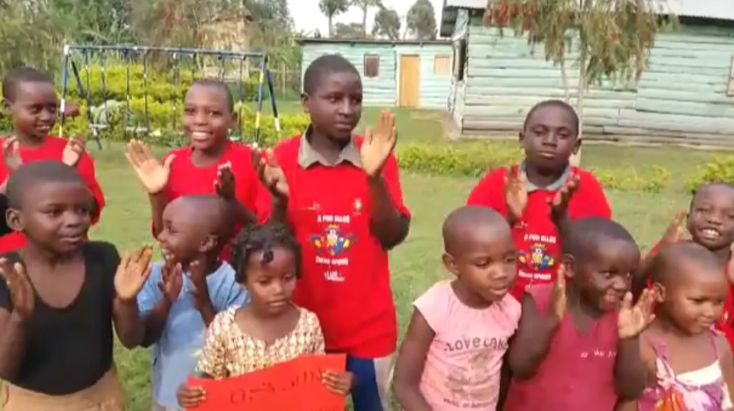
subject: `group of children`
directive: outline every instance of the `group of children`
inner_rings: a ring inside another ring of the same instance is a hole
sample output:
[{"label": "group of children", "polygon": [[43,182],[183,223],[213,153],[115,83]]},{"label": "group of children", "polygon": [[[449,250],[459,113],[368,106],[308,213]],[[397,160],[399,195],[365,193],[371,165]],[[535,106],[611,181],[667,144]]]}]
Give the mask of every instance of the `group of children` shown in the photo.
[{"label": "group of children", "polygon": [[390,390],[403,411],[505,410],[510,411],[733,411],[734,360],[722,332],[732,337],[731,248],[734,238],[734,187],[716,183],[697,189],[686,216],[690,241],[682,238],[679,217],[651,253],[643,257],[630,232],[613,220],[601,185],[590,172],[569,166],[569,158],[580,145],[578,116],[568,104],[550,99],[530,109],[519,137],[526,159],[514,168],[492,170],[472,191],[465,205],[448,214],[443,227],[443,264],[455,278],[437,283],[416,300],[410,323],[396,359],[397,325],[387,252],[405,240],[412,216],[403,202],[394,149],[397,137],[394,117],[385,111],[363,136],[352,136],[362,113],[362,83],[357,69],[339,55],[316,58],[305,72],[302,104],[312,122],[306,131],[263,152],[228,140],[228,130],[238,121],[228,86],[213,80],[196,80],[184,98],[183,126],[191,144],[157,159],[143,142],[132,140],[124,153],[150,200],[152,234],[160,246],[163,261],[153,262],[153,247],[145,246],[121,256],[111,243],[88,240],[88,228],[99,220],[105,201],[94,176],[94,165],[80,141],[47,136],[55,123],[58,104],[51,77],[30,68],[15,69],[3,79],[3,107],[14,119],[15,133],[3,138],[0,196],[7,213],[0,250],[0,377],[3,381],[0,409],[7,411],[120,411],[125,405],[113,358],[113,330],[126,348],[152,347],[152,411],[192,409],[207,401],[205,389],[187,384],[188,375],[217,379],[239,376],[308,354],[346,353],[346,371],[326,370],[321,379],[328,390],[351,397],[355,411],[388,411]]}]

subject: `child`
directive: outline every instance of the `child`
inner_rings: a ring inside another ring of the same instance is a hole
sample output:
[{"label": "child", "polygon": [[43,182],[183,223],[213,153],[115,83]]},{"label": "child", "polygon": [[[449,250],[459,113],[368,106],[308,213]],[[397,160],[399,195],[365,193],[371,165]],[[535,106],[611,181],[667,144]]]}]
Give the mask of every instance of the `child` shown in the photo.
[{"label": "child", "polygon": [[589,217],[572,221],[562,232],[562,246],[563,258],[555,284],[533,286],[523,297],[521,318],[518,331],[510,345],[508,359],[513,378],[503,411],[586,411],[591,410],[612,411],[619,397],[624,400],[634,399],[642,392],[647,378],[644,365],[640,358],[639,335],[652,319],[652,297],[646,290],[633,308],[629,284],[640,263],[639,249],[630,234],[619,224],[601,217]]},{"label": "child", "polygon": [[[98,221],[105,203],[104,196],[95,176],[94,161],[85,150],[82,142],[74,138],[69,139],[47,135],[53,128],[57,119],[58,102],[53,80],[49,75],[28,67],[11,70],[3,79],[2,86],[3,108],[12,116],[14,124],[13,135],[0,138],[4,162],[0,162],[0,192],[4,192],[9,176],[22,164],[42,160],[57,160],[76,168],[94,195],[95,202],[91,216],[93,225]],[[16,250],[23,247],[26,243],[24,236],[17,231],[0,237],[0,253]]]},{"label": "child", "polygon": [[731,349],[723,336],[714,331],[712,327],[720,317],[729,284],[715,255],[702,246],[691,242],[668,245],[662,248],[651,261],[650,270],[654,292],[658,305],[658,317],[641,335],[641,354],[652,380],[636,402],[626,404],[619,409],[633,411],[731,411],[734,382],[734,366]]},{"label": "child", "polygon": [[196,354],[203,346],[206,329],[216,314],[232,306],[240,306],[246,302],[248,293],[236,282],[233,268],[227,263],[220,260],[219,255],[226,242],[231,236],[230,211],[225,201],[216,195],[181,196],[168,204],[163,214],[163,230],[158,237],[166,263],[155,263],[150,277],[137,295],[139,313],[131,312],[134,316],[128,321],[139,324],[133,335],[125,336],[129,341],[148,347],[152,345],[153,369],[152,387],[155,411],[181,410],[176,395],[178,388],[196,368]]},{"label": "child", "polygon": [[113,359],[113,323],[119,336],[129,332],[124,313],[135,303],[134,290],[142,285],[150,271],[151,247],[144,247],[132,256],[126,254],[122,261],[114,246],[108,243],[86,241],[94,207],[94,197],[74,168],[57,161],[36,161],[20,166],[10,177],[7,187],[9,206],[7,220],[13,229],[24,234],[28,240],[26,246],[0,259],[0,275],[6,281],[0,281],[0,379],[6,382],[0,405],[6,411],[49,410],[85,411],[89,410],[122,411],[124,407],[120,385],[117,379]]},{"label": "child", "polygon": [[[318,320],[313,313],[294,304],[291,300],[299,276],[300,248],[286,228],[281,225],[265,225],[248,231],[244,229],[238,238],[233,259],[237,279],[249,292],[252,303],[242,307],[232,307],[218,314],[208,330],[206,341],[197,370],[206,378],[221,379],[235,377],[294,359],[302,355],[324,353],[324,342]],[[327,372],[322,377],[325,385],[336,392],[348,394],[353,377],[349,373]],[[178,396],[180,405],[185,408],[193,408],[205,401],[205,391],[200,387],[181,386]]]},{"label": "child", "polygon": [[432,410],[441,411],[477,410],[494,411],[497,406],[500,389],[500,372],[509,340],[517,328],[521,310],[520,302],[508,294],[516,275],[516,253],[510,228],[503,216],[485,207],[468,206],[457,209],[448,216],[443,227],[444,249],[443,261],[446,268],[457,277],[452,281],[440,281],[415,301],[415,308],[398,356],[395,371],[395,392],[402,409],[406,411]]},{"label": "child", "polygon": [[[553,283],[558,264],[561,245],[554,219],[561,218],[574,219],[591,216],[611,218],[611,211],[600,184],[590,172],[571,166],[568,159],[577,151],[582,141],[578,139],[579,120],[575,110],[564,101],[548,100],[536,104],[527,114],[522,131],[519,136],[526,158],[520,165],[507,170],[501,168],[490,171],[474,188],[467,201],[467,205],[480,205],[492,208],[505,216],[512,227],[515,244],[518,249],[518,277],[512,295],[521,300],[524,291],[534,284]],[[564,205],[557,209],[549,206],[555,196],[556,203]],[[561,202],[560,196],[568,196]]]},{"label": "child", "polygon": [[[228,133],[238,120],[234,107],[232,94],[226,84],[217,80],[196,80],[187,93],[184,102],[183,128],[190,139],[190,146],[173,150],[166,154],[161,163],[156,160],[149,148],[139,141],[133,140],[127,146],[126,157],[149,195],[152,213],[152,230],[155,237],[163,230],[162,217],[166,204],[183,195],[204,194],[218,194],[230,202],[234,211],[236,225],[240,227],[255,221],[255,204],[261,185],[252,163],[252,153],[249,147],[230,141]],[[223,252],[223,258],[228,259],[230,252],[227,247]]]},{"label": "child", "polygon": [[303,277],[294,297],[296,304],[316,313],[323,328],[327,352],[347,353],[347,369],[357,375],[357,384],[352,393],[355,411],[387,411],[392,358],[397,342],[397,325],[388,264],[388,251],[402,242],[409,231],[410,213],[403,203],[396,158],[392,153],[396,143],[395,118],[388,112],[382,113],[374,130],[367,130],[364,138],[351,135],[361,117],[362,85],[359,74],[353,65],[339,55],[325,55],[314,60],[305,72],[302,102],[311,119],[311,124],[303,134],[282,142],[262,160],[261,176],[272,194],[273,209],[271,219],[285,222],[291,226],[303,251]]}]

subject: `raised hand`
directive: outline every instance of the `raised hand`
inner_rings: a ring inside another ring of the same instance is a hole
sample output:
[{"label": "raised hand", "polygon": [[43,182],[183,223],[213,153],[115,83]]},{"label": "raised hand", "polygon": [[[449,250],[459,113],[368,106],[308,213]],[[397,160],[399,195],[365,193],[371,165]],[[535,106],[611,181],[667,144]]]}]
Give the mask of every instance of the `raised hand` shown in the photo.
[{"label": "raised hand", "polygon": [[148,146],[138,140],[132,140],[127,144],[125,155],[129,163],[135,172],[138,178],[149,194],[153,195],[162,192],[167,186],[170,173],[171,164],[175,156],[171,155],[166,158],[164,163],[162,164],[154,157]]},{"label": "raised hand", "polygon": [[552,216],[560,216],[567,212],[569,203],[572,197],[578,189],[580,180],[578,176],[572,176],[557,192],[555,196],[549,201]]},{"label": "raised hand", "polygon": [[0,276],[4,280],[9,291],[10,297],[13,307],[13,312],[23,319],[27,319],[32,315],[35,305],[35,294],[29,279],[26,274],[25,268],[22,264],[17,262],[13,264],[5,258],[0,258]]},{"label": "raised hand", "polygon": [[566,269],[564,264],[560,264],[556,274],[556,279],[552,290],[549,308],[549,314],[555,321],[561,322],[565,314],[567,301],[566,296]]},{"label": "raised hand", "polygon": [[137,295],[143,287],[151,271],[152,246],[147,245],[142,247],[133,253],[126,252],[123,257],[117,269],[114,280],[115,289],[117,298],[124,302],[132,301]]},{"label": "raised hand", "polygon": [[169,259],[167,260],[162,268],[162,275],[161,282],[157,285],[168,303],[172,303],[177,300],[181,292],[183,284],[183,277],[181,265]]},{"label": "raised hand", "polygon": [[193,409],[197,407],[206,400],[206,393],[204,389],[200,387],[192,387],[185,385],[181,385],[177,391],[177,399],[180,406],[184,407],[184,409]]},{"label": "raised hand", "polygon": [[68,138],[67,143],[62,153],[62,162],[72,167],[76,167],[80,160],[85,150],[85,145],[83,141],[77,138]]},{"label": "raised hand", "polygon": [[23,164],[20,154],[19,148],[19,144],[16,136],[11,136],[6,138],[3,142],[2,146],[3,152],[3,159],[6,166],[11,173]]},{"label": "raised hand", "polygon": [[360,150],[362,169],[370,176],[379,176],[388,158],[395,148],[397,141],[397,134],[394,115],[387,110],[383,110],[380,115],[373,129],[367,128],[365,132],[365,137]]},{"label": "raised hand", "polygon": [[508,216],[511,222],[517,222],[521,220],[524,210],[527,205],[528,199],[527,186],[526,188],[527,178],[525,172],[520,172],[518,167],[512,167],[506,171],[504,179],[504,193]]},{"label": "raised hand", "polygon": [[352,372],[326,370],[322,374],[321,379],[323,384],[331,391],[341,395],[346,395],[350,393],[355,381],[355,376]]},{"label": "raised hand", "polygon": [[214,184],[216,192],[219,196],[227,200],[231,200],[235,199],[236,190],[235,177],[231,169],[231,163],[228,162],[218,167],[217,175],[217,179]]},{"label": "raised hand", "polygon": [[662,244],[667,245],[676,243],[682,240],[684,236],[685,232],[683,225],[683,221],[685,220],[687,213],[685,210],[678,210],[673,219],[667,228],[664,235],[662,239]]},{"label": "raised hand", "polygon": [[255,159],[254,163],[256,166],[258,175],[262,183],[274,196],[282,198],[287,198],[289,194],[289,188],[287,180],[283,171],[277,163],[274,156],[272,149],[267,149],[263,151],[255,153]]},{"label": "raised hand", "polygon": [[623,339],[635,337],[641,333],[655,318],[653,311],[655,300],[653,291],[645,288],[634,307],[632,304],[633,297],[631,292],[626,293],[618,314],[618,328],[619,338]]},{"label": "raised hand", "polygon": [[196,260],[189,265],[189,277],[194,285],[190,293],[193,295],[196,308],[200,311],[211,306],[211,302],[206,278],[207,273],[204,272],[204,266]]}]

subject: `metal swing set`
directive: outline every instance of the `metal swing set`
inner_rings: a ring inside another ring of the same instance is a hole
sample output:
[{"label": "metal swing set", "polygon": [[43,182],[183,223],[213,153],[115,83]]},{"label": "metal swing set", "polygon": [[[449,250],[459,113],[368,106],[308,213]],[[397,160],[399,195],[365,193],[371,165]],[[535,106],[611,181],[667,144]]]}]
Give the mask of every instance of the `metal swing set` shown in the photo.
[{"label": "metal swing set", "polygon": [[[242,117],[245,103],[245,66],[249,59],[257,60],[259,71],[254,133],[250,143],[257,148],[261,143],[260,127],[265,88],[267,84],[276,133],[281,133],[272,75],[267,65],[268,59],[266,54],[256,52],[138,46],[134,45],[65,45],[63,51],[61,96],[60,107],[60,136],[64,136],[66,120],[73,113],[67,100],[69,73],[74,76],[80,96],[86,103],[85,113],[91,132],[91,137],[102,150],[101,131],[110,127],[109,115],[95,119],[92,108],[90,81],[90,62],[95,56],[99,62],[104,113],[109,113],[107,109],[108,101],[106,77],[106,66],[108,55],[112,53],[119,55],[125,67],[125,95],[123,122],[126,137],[135,138],[152,134],[150,127],[148,84],[149,57],[154,53],[166,55],[169,59],[173,71],[172,75],[173,89],[170,99],[172,109],[171,124],[172,130],[178,130],[179,108],[181,97],[177,95],[181,81],[180,62],[187,58],[191,64],[191,81],[197,79],[199,60],[204,57],[217,57],[219,64],[219,79],[225,81],[227,63],[237,65],[237,104],[239,115],[238,135],[230,136],[234,140],[245,141]],[[144,105],[144,125],[133,124],[131,105],[131,67],[134,59],[142,59],[142,81]],[[82,66],[81,71],[75,58],[81,56]],[[85,78],[83,83],[82,72]]]}]

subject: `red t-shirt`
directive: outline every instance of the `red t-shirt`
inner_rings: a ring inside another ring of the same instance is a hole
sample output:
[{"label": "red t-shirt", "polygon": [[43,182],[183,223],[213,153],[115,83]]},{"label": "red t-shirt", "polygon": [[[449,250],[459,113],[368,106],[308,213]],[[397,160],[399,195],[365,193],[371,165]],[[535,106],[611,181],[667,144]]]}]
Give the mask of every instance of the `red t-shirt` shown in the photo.
[{"label": "red t-shirt", "polygon": [[[19,152],[23,163],[38,161],[53,160],[62,161],[63,153],[68,141],[65,137],[47,136],[43,141],[41,145],[37,147],[19,146]],[[96,179],[94,161],[90,155],[85,151],[82,155],[76,167],[78,172],[89,188],[95,198],[98,207],[96,215],[92,216],[92,224],[96,224],[105,205],[105,199],[101,187]],[[0,237],[0,253],[5,253],[19,249],[26,245],[26,238],[22,233],[14,232]],[[0,161],[0,181],[4,182],[9,176],[9,171],[4,162]],[[2,137],[0,140],[0,152],[2,151],[1,144],[7,137]]]},{"label": "red t-shirt", "polygon": [[[549,349],[534,375],[526,380],[514,379],[511,383],[503,411],[566,411],[589,410],[612,411],[618,398],[615,387],[615,365],[618,341],[617,313],[612,311],[599,318],[591,327],[591,332],[582,333],[578,331],[569,314],[565,315],[551,342]],[[552,284],[534,286],[529,291],[541,316],[546,314],[550,300]]]},{"label": "red t-shirt", "polygon": [[[301,137],[297,136],[280,143],[275,149],[275,157],[285,174],[290,187],[287,216],[297,240],[302,247],[302,276],[295,291],[294,302],[316,314],[320,321],[328,350],[366,358],[377,358],[394,353],[397,341],[396,313],[391,288],[387,252],[370,230],[372,204],[366,175],[363,170],[346,161],[332,167],[316,164],[304,169],[298,162]],[[403,201],[396,158],[391,155],[383,170],[382,175],[392,200],[402,214],[410,215]],[[359,148],[363,139],[356,136],[355,142]]]},{"label": "red t-shirt", "polygon": [[[264,190],[260,182],[252,163],[252,151],[248,146],[233,142],[229,142],[221,157],[216,164],[210,167],[202,168],[197,167],[191,162],[192,147],[183,147],[169,151],[163,158],[164,163],[170,155],[175,155],[171,167],[168,184],[165,191],[166,204],[179,197],[190,195],[217,194],[215,184],[217,180],[218,167],[230,161],[232,172],[235,178],[236,186],[236,199],[252,212],[257,214],[256,205],[260,189]],[[231,248],[228,244],[222,252],[222,258],[228,261],[231,255]]]},{"label": "red t-shirt", "polygon": [[[555,190],[537,188],[528,192],[528,201],[521,218],[513,228],[513,239],[519,253],[518,264],[518,275],[512,293],[519,300],[524,292],[531,284],[548,283],[554,280],[560,253],[560,241],[556,227],[551,218],[548,201],[553,199],[557,191],[563,185],[557,183]],[[611,218],[611,211],[599,181],[589,172],[572,166],[567,174],[567,178],[577,175],[579,179],[578,191],[571,197],[568,208],[568,216],[573,219],[594,216]],[[467,205],[480,205],[490,207],[506,217],[507,210],[504,194],[504,181],[506,168],[499,168],[489,172],[472,191],[467,201]]]},{"label": "red t-shirt", "polygon": [[[716,323],[715,327],[724,334],[731,347],[734,348],[734,287],[731,283],[728,271],[728,264],[725,268],[725,273],[729,282],[726,299],[723,305],[722,315]],[[646,259],[649,259],[657,253],[662,246],[662,242],[657,242],[647,254]],[[647,286],[651,288],[652,282],[649,273],[645,273]]]}]

